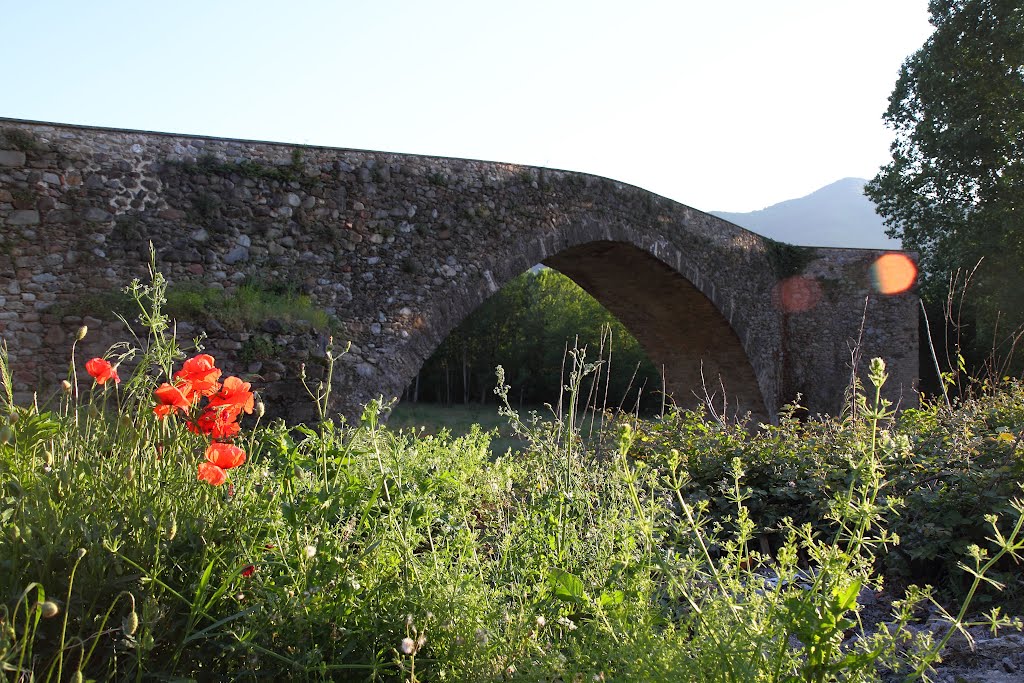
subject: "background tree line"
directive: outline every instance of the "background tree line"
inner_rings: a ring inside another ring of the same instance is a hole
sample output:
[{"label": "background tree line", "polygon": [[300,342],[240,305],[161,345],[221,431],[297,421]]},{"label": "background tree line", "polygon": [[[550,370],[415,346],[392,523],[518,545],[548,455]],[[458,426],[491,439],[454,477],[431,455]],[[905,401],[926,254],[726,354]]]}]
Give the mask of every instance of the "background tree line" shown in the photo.
[{"label": "background tree line", "polygon": [[495,367],[500,364],[505,370],[507,383],[512,387],[510,397],[525,406],[558,401],[560,386],[565,382],[572,362],[565,351],[574,347],[587,347],[586,357],[589,362],[603,356],[601,397],[603,401],[605,381],[609,407],[635,408],[639,399],[642,411],[654,410],[661,405],[662,376],[635,339],[618,320],[569,278],[554,270],[546,269],[526,271],[492,296],[450,334],[425,364],[402,400],[455,404],[495,402]]}]

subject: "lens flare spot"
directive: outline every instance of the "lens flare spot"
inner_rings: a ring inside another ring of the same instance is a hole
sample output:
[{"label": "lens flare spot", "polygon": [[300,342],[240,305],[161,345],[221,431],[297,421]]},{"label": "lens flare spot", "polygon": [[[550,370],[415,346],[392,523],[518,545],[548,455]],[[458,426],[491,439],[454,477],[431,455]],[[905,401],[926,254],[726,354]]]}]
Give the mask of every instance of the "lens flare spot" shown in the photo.
[{"label": "lens flare spot", "polygon": [[900,294],[910,289],[916,281],[917,273],[917,267],[909,257],[901,253],[887,253],[878,258],[871,267],[871,271],[874,284],[878,292],[888,295]]},{"label": "lens flare spot", "polygon": [[821,298],[821,287],[816,280],[800,276],[793,276],[776,284],[772,293],[772,299],[775,307],[786,313],[796,313],[805,312],[815,307]]}]

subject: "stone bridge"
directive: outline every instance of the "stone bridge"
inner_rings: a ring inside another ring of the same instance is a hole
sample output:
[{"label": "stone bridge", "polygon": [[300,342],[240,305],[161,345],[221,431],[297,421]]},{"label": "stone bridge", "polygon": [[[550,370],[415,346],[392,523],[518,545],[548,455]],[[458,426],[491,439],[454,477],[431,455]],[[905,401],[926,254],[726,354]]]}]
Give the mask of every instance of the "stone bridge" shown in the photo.
[{"label": "stone bridge", "polygon": [[0,119],[0,333],[6,339],[19,395],[51,391],[66,377],[71,343],[83,322],[91,329],[76,351],[79,360],[104,353],[110,344],[129,339],[129,331],[109,313],[123,302],[117,293],[135,277],[147,281],[150,243],[172,289],[192,286],[233,292],[244,282],[303,292],[333,320],[329,329],[275,319],[235,329],[217,320],[182,320],[177,327],[181,342],[204,333],[206,347],[228,371],[251,376],[274,410],[293,419],[308,419],[311,403],[297,380],[302,362],[310,379],[322,376],[327,338],[353,343],[334,374],[335,408],[351,415],[370,398],[398,396],[449,332],[503,284],[539,262],[565,273],[598,299],[630,329],[664,373],[667,389],[681,405],[695,402],[706,392],[728,396],[731,410],[750,411],[763,419],[776,419],[779,407],[799,395],[812,412],[837,412],[851,377],[851,349],[858,343],[862,359],[882,355],[890,365],[890,394],[905,406],[917,403],[917,296],[876,294],[869,269],[881,251],[789,247],[637,187],[586,174],[490,162],[62,125]]}]

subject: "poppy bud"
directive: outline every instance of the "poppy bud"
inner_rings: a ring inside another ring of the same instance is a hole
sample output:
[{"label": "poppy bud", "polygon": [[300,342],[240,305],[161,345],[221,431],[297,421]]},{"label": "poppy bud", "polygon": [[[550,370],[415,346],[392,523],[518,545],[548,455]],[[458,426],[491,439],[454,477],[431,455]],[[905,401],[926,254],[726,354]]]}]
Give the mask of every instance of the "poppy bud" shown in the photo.
[{"label": "poppy bud", "polygon": [[170,521],[170,524],[166,532],[166,540],[171,541],[175,538],[177,531],[177,525],[176,520],[173,516]]},{"label": "poppy bud", "polygon": [[53,466],[54,457],[52,450],[48,449],[44,451],[45,466],[49,468]]},{"label": "poppy bud", "polygon": [[137,612],[133,610],[126,617],[122,619],[122,629],[125,634],[130,636],[135,634],[139,625],[139,618]]},{"label": "poppy bud", "polygon": [[71,383],[67,380],[62,380],[61,384],[62,390],[65,394],[69,395],[72,393],[73,387]]},{"label": "poppy bud", "polygon": [[46,601],[38,605],[40,614],[43,618],[47,619],[55,617],[59,614],[60,610],[58,605],[51,601]]},{"label": "poppy bud", "polygon": [[14,442],[14,435],[13,431],[9,425],[0,426],[0,444],[8,444]]},{"label": "poppy bud", "polygon": [[12,425],[16,424],[20,418],[19,412],[13,411],[9,414],[8,419],[9,423]]},{"label": "poppy bud", "polygon": [[87,550],[84,548],[80,548],[76,550],[75,557],[76,561],[81,559],[87,554]]},{"label": "poppy bud", "polygon": [[88,328],[86,325],[82,325],[77,332],[76,339],[77,341],[81,341],[86,336],[88,332]]},{"label": "poppy bud", "polygon": [[257,401],[255,404],[255,412],[258,419],[263,417],[265,413],[265,404],[261,401]]},{"label": "poppy bud", "polygon": [[70,679],[70,683],[83,683],[84,680],[82,672],[80,670],[76,670]]}]

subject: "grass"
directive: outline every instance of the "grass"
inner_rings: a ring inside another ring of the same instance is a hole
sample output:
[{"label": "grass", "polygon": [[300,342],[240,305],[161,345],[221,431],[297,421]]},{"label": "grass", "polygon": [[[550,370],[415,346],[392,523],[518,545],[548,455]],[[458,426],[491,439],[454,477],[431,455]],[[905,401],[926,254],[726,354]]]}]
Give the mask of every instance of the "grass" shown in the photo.
[{"label": "grass", "polygon": [[334,323],[327,313],[314,305],[308,296],[289,291],[279,291],[269,290],[254,284],[243,284],[230,293],[221,289],[209,288],[200,285],[185,284],[169,289],[167,297],[167,311],[181,319],[202,320],[212,317],[229,330],[240,330],[253,329],[268,320],[276,320],[284,323],[299,324],[319,330],[331,329]]},{"label": "grass", "polygon": [[[907,630],[933,598],[930,589],[906,588],[883,629],[863,627],[861,593],[883,587],[882,559],[898,542],[889,525],[910,498],[892,495],[896,460],[945,429],[988,444],[1006,466],[1015,466],[1024,420],[1024,399],[1020,390],[1000,391],[957,413],[934,407],[897,421],[877,392],[885,380],[884,364],[873,363],[869,393],[857,393],[857,414],[806,425],[790,417],[756,435],[695,412],[676,412],[653,424],[622,415],[604,425],[606,447],[597,453],[582,426],[583,409],[573,400],[592,366],[577,365],[570,374],[565,410],[556,419],[531,421],[504,404],[503,415],[527,446],[511,457],[495,456],[487,429],[421,435],[382,425],[382,405],[373,401],[353,425],[326,419],[314,426],[258,423],[232,439],[248,456],[221,487],[196,479],[209,439],[187,428],[185,413],[156,419],[152,391],[180,367],[181,356],[162,312],[164,285],[157,273],[153,284],[132,286],[151,334],[138,349],[117,348],[114,363],[132,354],[141,361],[132,377],[79,391],[73,377],[61,402],[48,406],[14,406],[6,354],[0,354],[0,413],[9,416],[0,432],[0,482],[0,669],[9,680],[261,679],[382,681],[521,680],[873,681],[892,670],[913,681],[926,673],[949,636],[967,625],[971,597],[1024,553],[1024,503],[1007,501],[1006,510],[983,520],[992,543],[968,548],[965,600],[939,630]],[[810,473],[841,457],[846,473],[816,490],[818,524],[783,517],[773,523],[779,540],[764,552],[750,484],[760,485],[773,451],[780,472],[799,443]],[[710,460],[725,464],[711,487],[692,485]],[[989,621],[1003,627],[1014,625],[1000,610],[990,610]]]},{"label": "grass", "polygon": [[445,406],[444,404],[400,402],[393,407],[387,420],[387,428],[398,431],[412,431],[423,437],[429,436],[442,437],[461,437],[471,433],[474,429],[488,433],[491,452],[498,456],[510,450],[517,452],[523,449],[527,442],[517,437],[505,418],[499,414],[498,406],[474,404]]},{"label": "grass", "polygon": [[[314,305],[309,297],[286,287],[269,287],[256,283],[244,283],[231,291],[190,283],[182,283],[166,289],[165,313],[181,320],[203,321],[214,319],[227,329],[237,331],[257,329],[268,320],[320,330],[335,330],[337,322],[322,309]],[[107,320],[123,317],[136,307],[135,302],[127,292],[109,291],[83,295],[72,301],[56,305],[50,312],[60,317],[71,315],[82,317],[90,315]]]},{"label": "grass", "polygon": [[[473,403],[463,404],[414,403],[406,401],[395,404],[391,409],[386,422],[388,428],[396,431],[407,430],[415,432],[420,436],[462,437],[476,430],[488,433],[491,452],[496,456],[504,455],[510,449],[514,454],[529,448],[530,440],[515,428],[499,405]],[[611,418],[599,411],[587,410],[579,421],[577,427],[584,440],[596,444],[600,441],[602,421]],[[531,416],[537,424],[557,422],[558,418],[551,405],[521,407],[516,410]]]}]

